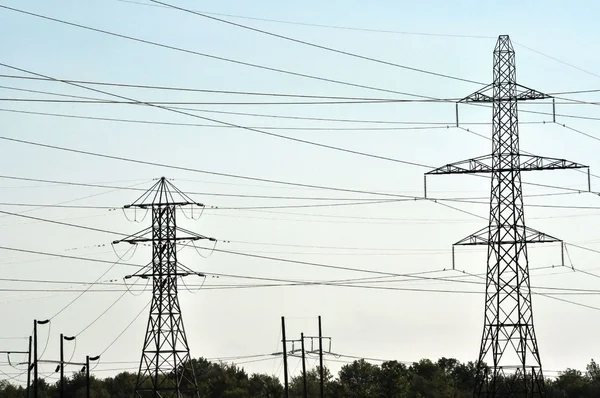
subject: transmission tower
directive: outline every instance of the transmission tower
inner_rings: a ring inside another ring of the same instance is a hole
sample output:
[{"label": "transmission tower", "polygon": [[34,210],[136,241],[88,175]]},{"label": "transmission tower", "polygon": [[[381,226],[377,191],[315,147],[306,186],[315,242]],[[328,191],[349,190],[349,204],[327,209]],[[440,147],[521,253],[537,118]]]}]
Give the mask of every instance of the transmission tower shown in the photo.
[{"label": "transmission tower", "polygon": [[[177,256],[177,246],[179,242],[205,239],[214,240],[177,227],[176,212],[178,207],[191,206],[204,207],[199,203],[195,202],[163,177],[132,204],[124,207],[151,211],[152,225],[138,233],[113,243],[126,242],[132,244],[152,244],[152,262],[145,267],[127,278],[136,277],[145,279],[152,278],[153,294],[135,390],[135,397],[167,397],[198,396],[198,388],[191,360],[178,297],[177,279],[192,275],[204,276],[178,263]],[[186,236],[177,236],[177,232],[182,232]]]},{"label": "transmission tower", "polygon": [[534,329],[527,247],[528,243],[560,242],[560,240],[526,226],[525,221],[521,177],[521,171],[569,169],[588,168],[580,164],[560,159],[544,157],[520,153],[519,146],[517,103],[521,101],[552,98],[545,94],[516,83],[515,53],[508,35],[500,35],[493,53],[493,83],[461,100],[462,103],[492,103],[492,154],[445,165],[426,174],[458,174],[491,173],[491,189],[489,225],[460,241],[455,245],[488,245],[484,324],[479,357],[479,373],[475,396],[496,397],[545,397],[544,380],[538,346]]}]

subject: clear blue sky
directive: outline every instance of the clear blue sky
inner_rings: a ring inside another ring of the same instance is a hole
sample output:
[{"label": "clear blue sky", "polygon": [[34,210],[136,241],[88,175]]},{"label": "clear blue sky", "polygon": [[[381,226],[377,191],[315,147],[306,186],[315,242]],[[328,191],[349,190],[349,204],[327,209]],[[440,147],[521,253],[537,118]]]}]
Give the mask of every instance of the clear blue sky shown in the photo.
[{"label": "clear blue sky", "polygon": [[[200,11],[266,19],[392,31],[397,33],[368,32],[224,17],[254,27],[383,60],[486,83],[492,79],[492,51],[498,34],[510,34],[516,51],[518,82],[546,93],[600,88],[596,2],[505,2],[501,5],[481,2],[317,2],[233,1],[205,2],[178,0],[175,4]],[[211,285],[252,283],[224,277],[205,281],[205,289],[193,294],[182,289],[181,299],[192,355],[213,358],[276,352],[278,347],[280,315],[290,316],[288,335],[316,334],[316,316],[322,315],[325,334],[333,337],[333,350],[341,354],[408,361],[446,356],[466,361],[477,359],[483,316],[483,295],[326,287],[276,287],[209,291]],[[217,172],[352,189],[422,195],[424,168],[317,148],[240,129],[113,122],[7,112],[11,110],[180,123],[213,124],[159,109],[128,105],[15,102],[15,98],[57,99],[61,97],[12,90],[7,87],[111,99],[107,96],[62,84],[0,77],[2,136]],[[220,248],[292,259],[405,274],[432,270],[431,276],[452,278],[450,245],[484,226],[486,221],[430,202],[405,202],[389,204],[257,211],[208,210],[199,221],[181,220],[183,227],[233,243],[219,243]],[[0,9],[0,62],[56,78],[205,89],[380,98],[407,97],[267,71],[126,40]],[[115,0],[95,0],[86,2],[5,0],[1,4],[81,24],[213,55],[326,78],[439,98],[461,98],[479,89],[479,85],[419,73],[311,48],[169,9]],[[207,194],[228,194],[360,198],[364,195],[288,187],[94,158],[3,141],[0,147],[1,175],[41,179],[149,187],[152,179],[165,175],[184,191],[199,192],[193,197],[210,206],[239,207],[323,203],[309,200],[232,198]],[[204,116],[246,126],[300,129],[268,131],[432,166],[490,153],[490,142],[460,129],[372,130],[397,124],[330,122],[198,112]],[[536,295],[534,301],[536,329],[544,367],[549,371],[583,367],[597,352],[598,311]],[[300,105],[187,105],[204,110],[301,117],[453,124],[455,112],[453,104],[388,104]],[[115,236],[5,216],[0,221],[2,246],[113,260],[117,258],[109,245]],[[77,285],[0,282],[3,289],[67,289],[63,292],[0,292],[1,337],[29,335],[33,319],[49,318],[76,296]],[[370,277],[374,274],[341,271],[213,253],[205,259],[186,249],[181,254],[182,263],[199,271],[283,279],[326,280]],[[76,200],[73,204],[119,207],[136,199],[138,193],[0,179],[1,203],[55,203]],[[521,149],[541,155],[565,158],[587,164],[600,175],[597,153],[599,142],[552,123],[521,125]],[[57,259],[6,251],[0,265],[3,278],[95,281],[109,265]],[[528,225],[570,242],[598,250],[597,209],[527,208]],[[139,296],[127,294],[103,317],[78,337],[75,357],[101,353],[151,298],[148,290]],[[56,356],[59,333],[77,334],[118,298],[121,292],[89,292],[52,320],[46,356]],[[590,275],[545,267],[560,264],[560,249],[553,245],[529,250],[532,269],[532,286],[599,289],[600,281]],[[130,224],[120,210],[38,208],[26,214],[130,233],[148,226],[148,221]],[[145,311],[105,354],[97,370],[111,375],[116,368],[137,367],[146,323]],[[107,91],[145,101],[235,102],[270,101],[274,98],[108,87]],[[449,176],[427,181],[431,197],[488,197],[490,184],[483,179]],[[585,189],[587,177],[574,171],[526,174],[524,181]],[[525,199],[527,204],[600,207],[600,198],[589,193]],[[403,281],[385,284],[396,288],[481,291],[483,287],[472,283]],[[457,255],[457,268],[473,273],[485,272],[485,251],[461,250]],[[597,269],[598,254],[572,248],[569,253],[575,268]],[[600,118],[595,105],[556,105],[558,113]],[[560,123],[597,136],[598,121],[558,117]],[[461,123],[488,123],[491,119],[490,110],[461,109]],[[281,374],[280,359],[245,364],[247,370]],[[600,306],[597,295],[555,296],[592,306]],[[458,208],[486,217],[486,204],[456,204]],[[116,265],[102,280],[120,279],[132,270]],[[130,261],[143,264],[149,261],[149,252],[140,248]],[[548,116],[521,113],[521,121],[552,121]],[[525,195],[560,191],[525,185]],[[550,112],[550,104],[524,105],[521,109]],[[490,136],[490,125],[468,125],[474,132]],[[301,130],[316,127],[338,128],[357,127],[363,130]],[[14,350],[26,341],[0,340]],[[596,94],[567,97],[594,101]],[[16,372],[0,359],[1,371]],[[32,209],[2,206],[0,210],[17,211]],[[23,74],[1,67],[0,74]],[[122,255],[128,247],[115,248]]]}]

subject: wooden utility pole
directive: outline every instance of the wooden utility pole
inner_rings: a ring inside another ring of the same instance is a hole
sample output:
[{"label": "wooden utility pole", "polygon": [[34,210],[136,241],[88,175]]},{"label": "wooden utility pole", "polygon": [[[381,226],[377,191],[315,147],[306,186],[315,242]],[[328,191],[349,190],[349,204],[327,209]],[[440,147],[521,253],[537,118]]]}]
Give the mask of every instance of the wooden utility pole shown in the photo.
[{"label": "wooden utility pole", "polygon": [[42,321],[34,320],[34,336],[33,340],[34,350],[34,359],[33,363],[34,373],[34,380],[33,384],[34,398],[38,398],[38,391],[39,393],[38,384],[38,347],[37,330],[37,326],[46,324],[50,322],[50,319]]},{"label": "wooden utility pole", "polygon": [[304,398],[308,398],[307,385],[306,363],[305,358],[305,350],[304,337],[304,333],[301,333],[301,353],[302,359],[303,379],[303,394]]},{"label": "wooden utility pole", "polygon": [[283,357],[284,379],[284,397],[289,398],[289,393],[288,374],[287,351],[286,338],[285,319],[282,315],[281,320],[283,352]]},{"label": "wooden utility pole", "polygon": [[320,398],[324,398],[324,378],[323,357],[323,352],[322,335],[322,331],[321,316],[319,315],[318,317],[319,347],[320,379]]}]

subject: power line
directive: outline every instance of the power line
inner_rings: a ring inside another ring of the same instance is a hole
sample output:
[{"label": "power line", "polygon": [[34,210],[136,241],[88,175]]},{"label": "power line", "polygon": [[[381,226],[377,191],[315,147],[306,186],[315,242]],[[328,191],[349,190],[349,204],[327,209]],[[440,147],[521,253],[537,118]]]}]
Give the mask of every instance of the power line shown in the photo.
[{"label": "power line", "polygon": [[[411,100],[405,99],[377,99],[355,100],[323,101],[303,101],[251,102],[234,102],[230,101],[226,102],[186,101],[159,101],[153,100],[123,101],[99,99],[76,99],[66,100],[60,99],[26,98],[2,97],[0,102],[31,103],[102,104],[133,105],[220,105],[225,106],[230,105],[234,106],[291,105],[334,105],[389,104],[414,103],[443,103],[456,102],[457,99],[446,98],[434,99]],[[584,101],[566,98],[556,97],[554,98],[563,99],[567,102],[555,102],[554,105],[600,105],[600,102]],[[80,97],[63,94],[58,94],[38,91],[37,93],[41,93],[49,95],[59,95],[65,97]],[[529,110],[523,110],[520,112],[533,113],[537,113]],[[530,105],[547,105],[542,103],[531,103]],[[35,90],[29,90],[10,88],[14,90],[33,91]],[[481,105],[467,103],[468,105],[477,106],[483,106]],[[574,115],[563,115],[567,117],[578,117]],[[541,113],[543,114],[552,115],[551,113]],[[563,116],[560,113],[556,116]],[[177,108],[170,107],[172,110]]]},{"label": "power line", "polygon": [[[236,106],[243,105],[327,105],[363,104],[390,103],[415,102],[410,100],[373,100],[341,101],[310,101],[266,102],[210,102],[188,101],[128,101],[106,100],[76,100],[42,99],[20,98],[0,98],[0,101],[6,102],[41,103],[57,103],[80,104],[113,104],[136,105],[232,105]],[[441,102],[444,100],[438,101],[430,100],[425,102]]]},{"label": "power line", "polygon": [[516,42],[514,43],[528,50],[553,60],[562,64],[578,70],[585,73],[596,77],[600,77],[600,75],[589,71],[574,65],[561,60],[557,58],[534,49],[525,45],[521,43]]},{"label": "power line", "polygon": [[[437,125],[445,127],[455,125],[456,121],[440,122],[418,121],[393,121],[371,120],[342,119],[336,118],[327,118],[309,117],[282,115],[263,114],[244,112],[222,111],[218,110],[177,107],[171,107],[171,109],[194,111],[198,112],[222,114],[257,117],[298,120],[322,121],[335,122],[358,123],[389,124],[412,125]],[[33,79],[40,79],[49,81],[71,83],[79,82],[78,80],[60,79],[34,77],[16,76],[14,78]],[[491,125],[491,122],[461,122],[461,125]],[[531,124],[535,124],[546,123],[539,121],[521,122],[520,123]],[[96,99],[88,97],[72,96],[77,98]],[[62,94],[54,93],[51,95],[64,95]],[[0,75],[0,77],[5,76],[13,76],[11,75]],[[525,110],[521,112],[527,112]]]},{"label": "power line", "polygon": [[[347,149],[290,137],[261,130],[246,127],[214,119],[204,117],[180,111],[175,110],[157,105],[146,103],[144,104],[177,113],[199,118],[210,121],[244,129],[297,142],[354,154],[411,165],[429,168],[431,167],[423,164],[375,155]],[[12,138],[4,137],[0,137],[1,139],[49,148],[66,150],[67,149],[49,145],[36,143],[28,141],[19,140]],[[87,87],[74,83],[66,83],[74,86],[131,101],[137,101],[130,98]],[[61,81],[54,78],[4,64],[0,64],[11,69],[51,79],[57,81]],[[70,149],[67,151],[79,153],[92,154],[92,152],[88,152]],[[113,156],[102,155],[102,157],[108,157],[114,159],[118,159]],[[150,162],[142,162],[147,165]],[[136,161],[137,164],[142,161]],[[121,160],[126,158],[118,158]],[[97,154],[94,156],[101,156]]]},{"label": "power line", "polygon": [[199,52],[187,49],[138,38],[88,26],[75,23],[10,7],[1,4],[0,7],[9,10],[23,14],[71,26],[108,35],[172,50],[236,64],[289,75],[327,82],[353,87],[397,94],[426,99],[435,99],[435,98],[408,93],[352,83],[295,72],[237,60]]},{"label": "power line", "polygon": [[[323,197],[307,196],[291,196],[261,195],[233,194],[189,191],[184,192],[189,195],[200,195],[245,198],[295,200],[335,201],[372,201],[372,199],[350,198]],[[60,180],[53,180],[0,175],[0,179],[27,181],[60,185],[89,187],[94,188],[123,190],[134,191],[146,191],[142,188],[97,184],[76,182]],[[116,207],[88,206],[67,206],[75,208],[102,208],[113,209]],[[41,205],[44,207],[63,207],[60,205]],[[416,197],[410,196],[401,196],[412,199]],[[32,206],[40,206],[33,203]],[[8,202],[3,204],[10,205]]]},{"label": "power line", "polygon": [[[57,312],[53,316],[49,318],[51,320],[55,318],[66,310],[78,300],[86,293],[109,272],[118,264],[120,263],[123,257],[119,257],[119,259],[108,267],[96,280],[85,289],[81,291],[79,295],[78,295],[64,306]],[[126,254],[133,248],[129,248],[125,254]]]},{"label": "power line", "polygon": [[[211,290],[245,288],[277,287],[294,286],[326,285],[339,286],[349,286],[353,284],[367,284],[385,283],[394,284],[404,282],[408,283],[423,282],[423,280],[410,279],[417,275],[421,275],[435,273],[445,272],[445,270],[435,270],[433,271],[424,271],[407,274],[406,279],[395,279],[386,276],[336,280],[304,281],[285,279],[276,279],[282,283],[260,284],[188,284],[187,287],[201,287],[205,290]],[[106,286],[111,288],[105,289],[86,290],[84,291],[105,292],[121,292],[146,291],[146,289],[130,289],[126,283],[91,282],[79,281],[22,279],[9,278],[0,280],[5,281],[11,281],[19,283],[60,284],[102,286]],[[546,286],[536,286],[537,289],[574,293],[600,294],[600,289],[588,289]],[[439,278],[435,281],[447,281],[454,282],[458,279],[465,277],[476,277],[481,279],[482,274],[472,274],[465,271],[460,271],[461,275],[453,277]],[[51,289],[21,289],[6,289],[10,291],[37,291],[70,292],[76,292],[79,290]],[[600,278],[600,276],[586,271],[577,269],[574,271]],[[553,267],[546,267],[532,268],[532,270],[540,269],[555,268]],[[113,288],[123,286],[128,287],[125,290]],[[391,278],[384,280],[382,278]],[[374,286],[378,288],[381,286]]]},{"label": "power line", "polygon": [[384,196],[397,197],[404,197],[401,195],[391,194],[339,188],[308,184],[296,183],[278,180],[255,177],[246,176],[228,173],[223,173],[187,167],[169,165],[157,162],[146,161],[122,157],[75,149],[23,140],[7,137],[0,136],[0,140],[2,140],[41,147],[62,151],[109,159],[122,161],[126,162],[173,169],[177,170],[232,178],[291,186],[321,189],[343,192],[354,193],[359,193]]},{"label": "power line", "polygon": [[[313,27],[336,29],[380,33],[387,33],[407,35],[429,36],[463,38],[486,39],[497,39],[492,36],[474,35],[447,34],[424,32],[414,32],[374,29],[331,25],[310,23],[306,23],[295,21],[289,21],[236,15],[219,13],[214,13],[203,11],[197,11],[193,13],[207,17],[212,15],[262,21]],[[514,42],[518,45],[531,51],[588,74],[592,75],[596,77],[600,77],[600,75],[581,68],[539,51],[520,43]],[[169,8],[179,8],[168,4],[152,0],[157,5],[130,0],[116,0],[122,2],[141,5]],[[228,23],[230,21],[222,21]],[[600,90],[592,90],[595,92]]]},{"label": "power line", "polygon": [[[36,17],[77,27],[126,39],[153,45],[169,49],[192,54],[253,67],[313,79],[350,86],[391,93],[438,101],[441,99],[408,93],[362,85],[325,78],[283,70],[245,62],[230,59],[202,53],[141,39],[104,30],[94,28],[50,17],[2,5],[0,7],[13,11]],[[600,120],[600,118],[586,118],[577,116],[556,114],[556,116],[569,117],[573,117],[592,120]],[[521,111],[536,114],[553,115],[549,113],[524,110]],[[84,88],[92,90],[90,87],[78,86]],[[48,78],[48,76],[38,75],[38,76]],[[4,64],[0,64],[4,66],[10,67]],[[481,104],[471,104],[482,106]],[[93,90],[100,92],[100,90]]]},{"label": "power line", "polygon": [[[131,88],[136,88],[154,90],[192,92],[216,94],[244,95],[255,96],[283,97],[298,98],[328,99],[345,100],[393,100],[395,99],[383,98],[357,97],[339,96],[331,96],[300,94],[261,92],[237,91],[192,88],[168,86],[146,85],[123,83],[104,82],[84,80],[76,80],[64,79],[65,82],[82,84]],[[52,79],[14,75],[0,74],[0,78],[19,79],[52,82]],[[62,95],[56,93],[32,90],[4,86],[0,86],[0,88],[52,95]],[[76,97],[82,99],[94,99],[87,97]]]},{"label": "power line", "polygon": [[573,128],[561,123],[556,123],[560,126],[564,128],[574,132],[592,139],[598,141],[600,141],[600,138],[593,135],[589,134],[577,129]]},{"label": "power line", "polygon": [[[368,157],[416,166],[429,168],[433,167],[424,164],[376,155],[347,149],[319,143],[282,135],[253,128],[246,127],[231,123],[221,121],[171,109],[170,108],[148,103],[144,103],[147,105],[174,112],[230,126],[252,131],[293,141],[316,146]],[[130,98],[83,86],[73,83],[66,83],[78,87],[97,92],[132,101],[137,101]],[[26,143],[55,149],[59,149],[59,147],[48,145],[40,144],[4,137],[0,137],[0,139],[5,139],[15,142]],[[59,80],[33,72],[3,64],[0,64],[6,67],[24,72],[58,81]],[[91,154],[91,152],[86,152],[74,150],[68,150],[72,152]],[[530,183],[536,185],[541,186],[552,187],[554,186]],[[114,159],[116,157],[109,157]],[[139,163],[141,161],[135,161]],[[554,187],[560,189],[560,187]]]},{"label": "power line", "polygon": [[[212,248],[211,251],[241,256],[266,260],[279,261],[302,265],[309,265],[313,266],[347,271],[372,273],[378,275],[397,276],[406,277],[406,274],[398,274],[380,271],[359,269],[350,267],[325,264],[312,262],[296,260],[279,258],[261,255],[240,252],[236,251]],[[102,230],[90,227],[74,224],[57,222],[50,220],[40,218],[36,218],[37,220],[60,224],[60,225],[70,227],[82,229],[88,229],[94,231],[125,236],[129,235],[112,231]],[[419,277],[411,275],[409,277],[426,280],[443,280],[443,278]],[[55,255],[62,258],[78,258],[75,256]],[[16,251],[21,251],[39,254],[40,252],[16,249]],[[11,250],[10,248],[0,246],[0,249]],[[22,217],[29,218],[31,217],[15,214],[14,215]],[[114,262],[113,266],[117,264]],[[106,273],[101,276],[102,278]],[[461,282],[468,283],[466,281]]]},{"label": "power line", "polygon": [[150,305],[152,301],[148,301],[148,302],[141,310],[131,321],[108,345],[100,354],[100,356],[101,356],[107,352],[118,340],[133,324],[145,311]]},{"label": "power line", "polygon": [[82,334],[91,327],[97,322],[125,296],[129,291],[128,289],[125,289],[121,295],[117,297],[117,299],[112,302],[108,307],[89,323],[77,333],[76,332],[75,336],[78,336]]},{"label": "power line", "polygon": [[479,82],[446,74],[434,72],[422,69],[399,64],[370,57],[317,44],[260,29],[222,19],[195,11],[187,9],[170,4],[155,0],[149,0],[154,3],[158,4],[206,18],[216,21],[259,33],[300,44],[343,55],[399,68],[429,75],[439,77],[465,82],[477,84],[484,84]]},{"label": "power line", "polygon": [[[66,82],[83,84],[132,88],[167,91],[197,92],[202,93],[220,94],[279,97],[302,98],[327,99],[350,100],[377,100],[381,101],[398,99],[386,98],[362,97],[336,96],[329,96],[308,94],[274,93],[270,92],[238,91],[193,88],[170,86],[163,86],[143,84],[119,83],[69,79],[61,79]],[[89,97],[76,96],[43,91],[4,86],[0,86],[0,88],[28,92],[84,99],[94,99]],[[586,89],[584,90],[577,90],[554,92],[549,92],[548,95],[555,96],[569,94],[578,94],[595,93],[600,92],[600,89]],[[30,80],[51,82],[52,79],[37,77],[4,74],[0,74],[0,78]],[[435,101],[408,100],[402,102],[430,102]],[[579,103],[580,101],[572,99],[564,98],[569,101]],[[457,101],[461,98],[452,99],[448,98],[447,101]]]},{"label": "power line", "polygon": [[[111,234],[115,234],[115,232],[107,230],[75,224],[58,221],[51,220],[32,216],[29,216],[22,214],[10,212],[0,210],[0,214],[3,214],[23,218],[39,221],[65,226],[76,228],[83,229],[91,231]],[[130,236],[126,234],[116,233],[117,235],[126,236]]]},{"label": "power line", "polygon": [[[389,276],[404,277],[426,280],[447,280],[444,278],[439,278],[425,277],[408,274],[402,274],[379,271],[339,266],[315,263],[304,261],[285,259],[280,259],[273,257],[261,256],[219,249],[214,249],[214,251],[241,256],[279,261],[304,265],[309,265],[327,268],[357,272]],[[74,256],[24,249],[5,246],[0,246],[0,250],[14,251],[24,253],[41,255],[66,259],[79,260],[100,263],[115,264],[111,261],[78,256]],[[203,272],[203,274],[210,276],[219,276],[246,279],[250,279],[270,281],[282,281],[272,278],[266,278],[214,273]],[[124,262],[119,263],[123,265],[139,268],[143,268],[146,266]],[[466,281],[459,281],[462,283],[473,283]]]},{"label": "power line", "polygon": [[[340,199],[347,201],[339,203],[313,204],[289,205],[275,205],[236,207],[232,207],[223,206],[207,208],[205,212],[220,210],[250,210],[254,211],[270,209],[285,209],[306,208],[335,207],[378,204],[421,201],[426,201],[435,203],[466,214],[480,218],[485,218],[467,211],[455,207],[442,202],[454,202],[458,203],[488,205],[488,203],[484,201],[469,200],[469,198],[437,198],[411,197],[410,198],[377,200],[355,199],[359,201],[351,201],[351,199]],[[96,209],[113,210],[117,209],[116,207],[104,206],[76,206],[32,203],[0,202],[0,206],[26,207],[47,208],[86,209]],[[537,204],[529,204],[528,207],[592,210],[600,210],[600,206],[580,206]],[[571,194],[576,194],[579,192],[567,192],[565,193],[554,193],[527,195],[526,197],[542,197],[559,196]],[[0,212],[8,215],[19,214],[4,211]],[[313,214],[316,216],[328,217],[328,215]],[[351,217],[339,216],[338,218],[353,218]],[[368,217],[365,219],[378,219],[376,218]],[[277,214],[287,214],[284,211]],[[297,215],[294,212],[288,214]]]},{"label": "power line", "polygon": [[[229,14],[200,11],[201,12],[208,15],[212,15],[236,18],[252,20],[304,26],[336,29],[356,31],[361,31],[379,33],[388,33],[406,35],[428,36],[441,37],[467,38],[482,39],[495,39],[497,38],[492,36],[472,35],[450,34],[423,32],[411,32],[405,31],[385,30],[364,28],[345,26],[308,23],[275,19],[271,19]],[[169,8],[169,7],[157,4],[153,4],[130,0],[116,0],[121,2],[154,7]]]},{"label": "power line", "polygon": [[[98,117],[83,115],[77,115],[43,112],[39,112],[0,108],[0,111],[14,113],[45,116],[80,119],[85,120],[92,120],[116,122],[145,124],[152,125],[180,126],[195,127],[224,128],[236,128],[231,126],[202,124],[194,123],[173,122],[161,121],[154,121],[138,119],[128,119],[118,118]],[[454,127],[449,124],[447,125],[415,126],[413,127],[320,127],[302,126],[290,127],[268,126],[248,126],[252,128],[267,130],[290,130],[313,131],[389,131],[418,130],[441,129],[448,129]]]},{"label": "power line", "polygon": [[[303,282],[289,280],[284,283],[225,285],[205,286],[190,285],[187,287],[199,287],[203,290],[230,290],[263,288],[284,287],[298,287],[319,286],[353,288],[388,291],[423,292],[427,293],[472,294],[484,294],[484,291],[474,290],[443,289],[429,288],[397,287],[363,285],[323,281]],[[71,289],[67,290],[63,289],[47,288],[0,288],[1,292],[32,292],[55,293],[77,293],[82,292],[105,293],[117,293],[146,292],[146,289],[118,289],[114,288],[102,289]],[[568,288],[552,287],[539,287],[540,289],[559,290],[552,293],[533,292],[533,294],[541,295],[553,298],[557,296],[579,296],[600,295],[600,290]],[[598,307],[588,306],[584,304],[567,300],[560,300],[572,304],[582,306],[593,309],[600,310]],[[449,279],[450,282],[469,282]],[[100,315],[102,316],[109,310],[107,309]],[[125,294],[118,297],[117,301],[121,299]],[[474,282],[474,284],[483,285],[483,283]],[[116,304],[114,301],[110,308]]]},{"label": "power line", "polygon": [[[431,167],[419,163],[391,158],[367,153],[334,146],[292,137],[282,135],[254,128],[250,128],[236,124],[205,117],[149,103],[145,103],[123,96],[92,88],[73,83],[66,83],[68,84],[88,90],[119,98],[136,102],[172,112],[205,120],[246,130],[262,134],[309,145],[367,157],[390,161],[398,163],[422,167],[429,168]],[[8,65],[0,63],[0,65],[18,71],[52,79],[56,81],[61,81],[56,79],[37,73]],[[12,140],[16,142],[19,140]]]},{"label": "power line", "polygon": [[[365,191],[317,185],[288,182],[286,181],[246,176],[228,173],[223,173],[192,168],[179,166],[169,165],[161,163],[134,159],[88,151],[81,150],[19,139],[15,138],[0,136],[0,140],[2,140],[34,146],[74,153],[103,158],[128,162],[172,169],[213,175],[234,178],[263,182],[292,186],[330,190],[339,192],[356,193],[416,200],[414,196],[403,195],[380,192]],[[534,183],[527,183],[533,185],[566,190],[577,192],[583,192],[580,190]],[[424,167],[430,167],[425,165],[415,164]],[[317,205],[307,207],[317,207]]]},{"label": "power line", "polygon": [[[405,121],[377,121],[308,117],[277,115],[272,115],[252,113],[211,110],[206,109],[202,110],[193,108],[170,106],[169,109],[245,116],[277,118],[297,120],[305,120],[362,123],[375,123],[398,124],[410,125],[415,124],[427,124],[433,126],[426,128],[432,128],[437,125],[442,126],[447,128],[454,127],[455,121],[449,122],[425,122],[419,121],[415,122]],[[78,101],[82,103],[93,103],[143,105],[157,105],[162,103],[156,102],[128,102],[97,99],[99,98],[77,96],[48,92],[41,92],[34,90],[24,90],[53,95],[91,100],[89,101]],[[563,114],[556,114],[522,109],[520,112],[552,116],[557,116],[569,118],[589,120],[600,120],[600,118]],[[370,103],[377,101],[385,103],[388,102],[451,102],[456,101],[453,99],[433,99],[428,101],[418,100],[399,100],[373,99]],[[87,84],[93,84],[86,81],[76,80],[61,80],[49,78],[14,76],[15,78],[32,79],[37,79],[49,81],[59,81],[67,83],[83,82]],[[72,117],[112,121],[129,121],[126,119],[99,118],[79,116],[69,116],[65,115],[62,117]],[[162,124],[218,127],[216,126],[195,124],[156,122],[146,122],[150,124]],[[57,114],[38,112],[31,112],[15,110],[3,109],[4,111],[56,116],[61,114]],[[58,102],[60,101],[31,99],[13,99],[17,101],[42,102]],[[486,122],[462,122],[461,125],[489,125],[492,123]],[[520,124],[545,124],[545,121],[525,121]],[[566,98],[570,103],[595,104]],[[272,103],[228,103],[220,103],[221,104],[255,104],[274,104]],[[252,128],[275,129],[272,127],[254,127]],[[291,102],[286,104],[309,104],[307,103]],[[116,85],[108,83],[96,83],[104,85]],[[468,104],[470,105],[485,106],[480,104]],[[324,104],[335,104],[332,102],[326,103],[322,102]],[[23,90],[25,89],[10,88],[10,89]],[[409,129],[419,129],[414,126]],[[328,131],[331,128],[321,128]],[[13,76],[11,75],[0,75],[0,77],[5,76]],[[295,129],[293,128],[278,128],[281,129]],[[356,103],[366,103],[364,102],[353,102]]]}]

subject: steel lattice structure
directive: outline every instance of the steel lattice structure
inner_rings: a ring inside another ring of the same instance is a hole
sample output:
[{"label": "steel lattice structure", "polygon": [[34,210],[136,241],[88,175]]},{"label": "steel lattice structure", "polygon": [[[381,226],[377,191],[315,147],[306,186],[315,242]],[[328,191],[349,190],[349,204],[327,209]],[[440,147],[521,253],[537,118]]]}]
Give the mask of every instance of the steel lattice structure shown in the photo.
[{"label": "steel lattice structure", "polygon": [[[193,201],[163,177],[136,201],[124,208],[136,208],[152,212],[152,226],[136,234],[113,243],[126,242],[133,244],[152,244],[152,262],[135,274],[127,277],[152,278],[153,294],[135,390],[135,397],[198,397],[198,388],[193,367],[190,361],[190,354],[178,297],[177,278],[193,275],[203,276],[178,263],[177,256],[177,242],[204,239],[214,240],[177,227],[176,212],[178,207],[187,206],[204,206]],[[184,232],[186,236],[178,237],[176,232]]]},{"label": "steel lattice structure", "polygon": [[489,225],[479,231],[456,243],[456,245],[488,245],[484,324],[479,357],[479,375],[475,396],[496,397],[545,397],[542,366],[534,327],[527,248],[527,243],[561,242],[560,240],[525,226],[525,220],[521,179],[521,171],[588,168],[580,164],[564,160],[524,154],[520,154],[517,105],[518,101],[552,98],[547,95],[520,85],[516,81],[515,53],[508,35],[500,35],[494,50],[493,83],[461,100],[460,102],[491,103],[493,115],[492,140],[492,154],[450,164],[431,171],[426,174],[454,174],[491,173],[491,188]]}]

